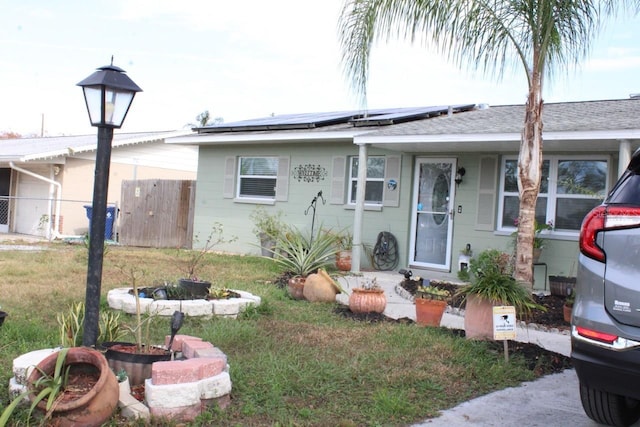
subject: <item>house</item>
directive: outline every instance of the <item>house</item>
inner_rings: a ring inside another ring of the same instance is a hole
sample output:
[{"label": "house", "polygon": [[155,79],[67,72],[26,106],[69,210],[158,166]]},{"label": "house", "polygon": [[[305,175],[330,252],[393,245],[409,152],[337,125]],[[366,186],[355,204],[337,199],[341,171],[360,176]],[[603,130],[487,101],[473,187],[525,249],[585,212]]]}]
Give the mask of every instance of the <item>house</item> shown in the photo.
[{"label": "house", "polygon": [[[225,232],[238,238],[223,249],[240,252],[259,253],[249,215],[260,205],[272,212],[282,211],[288,224],[308,229],[313,222],[325,228],[360,230],[366,253],[360,253],[354,269],[371,267],[366,248],[372,248],[382,230],[389,232],[397,239],[399,267],[456,274],[459,268],[458,255],[468,244],[475,253],[488,248],[513,251],[513,236],[518,210],[516,170],[524,112],[524,105],[487,106],[470,104],[453,106],[343,112],[276,116],[200,128],[192,135],[166,139],[169,144],[199,145],[198,170],[194,225],[195,233],[205,234],[213,221],[223,223]],[[603,199],[640,143],[640,98],[545,104],[543,178],[535,216],[539,224],[552,224],[554,229],[543,232],[545,246],[534,272],[536,288],[547,287],[547,274],[575,274],[579,230],[583,216]],[[356,203],[356,187],[365,187],[364,201]],[[359,168],[359,159],[366,159],[366,181],[363,167]],[[310,209],[311,201],[320,196],[320,200]]]},{"label": "house", "polygon": [[[93,135],[49,137],[0,140],[0,232],[10,232],[54,238],[64,236],[79,236],[88,232],[89,224],[86,206],[92,205],[97,137]],[[120,205],[122,183],[127,180],[159,179],[192,180],[196,177],[197,157],[197,147],[168,145],[163,142],[165,138],[190,133],[190,131],[170,131],[172,132],[116,133],[113,138],[108,192],[108,206],[114,208]]]}]

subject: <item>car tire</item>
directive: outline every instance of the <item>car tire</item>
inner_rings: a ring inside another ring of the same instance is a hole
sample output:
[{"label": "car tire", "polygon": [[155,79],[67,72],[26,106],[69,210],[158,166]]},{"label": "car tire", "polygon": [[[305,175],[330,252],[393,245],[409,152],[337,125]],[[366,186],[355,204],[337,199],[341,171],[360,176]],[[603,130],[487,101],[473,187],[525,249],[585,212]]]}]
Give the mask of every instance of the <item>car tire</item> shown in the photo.
[{"label": "car tire", "polygon": [[608,425],[622,427],[630,426],[640,418],[640,402],[636,400],[591,388],[580,383],[580,395],[583,408],[588,417],[598,423]]}]

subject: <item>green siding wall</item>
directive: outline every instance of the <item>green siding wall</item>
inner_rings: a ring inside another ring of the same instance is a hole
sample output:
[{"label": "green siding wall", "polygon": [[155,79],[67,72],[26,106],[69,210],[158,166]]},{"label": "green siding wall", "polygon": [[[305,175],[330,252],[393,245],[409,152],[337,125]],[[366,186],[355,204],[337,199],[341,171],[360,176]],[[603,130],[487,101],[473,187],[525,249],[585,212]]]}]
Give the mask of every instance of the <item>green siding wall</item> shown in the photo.
[{"label": "green siding wall", "polygon": [[[291,172],[296,166],[311,164],[324,167],[327,173],[325,179],[319,182],[301,182],[290,175],[288,201],[264,206],[268,210],[275,212],[281,210],[287,223],[310,231],[312,219],[312,209],[305,215],[313,198],[319,191],[323,192],[327,204],[317,203],[315,227],[342,229],[352,227],[354,210],[345,206],[330,203],[332,160],[333,156],[358,156],[358,147],[348,143],[305,142],[296,144],[242,145],[223,147],[200,147],[194,228],[196,236],[203,242],[215,221],[224,224],[225,237],[237,237],[237,241],[217,248],[229,252],[259,254],[258,238],[252,233],[253,223],[249,218],[256,205],[249,203],[239,203],[223,197],[224,163],[227,156],[290,156]],[[454,276],[458,269],[458,255],[468,242],[476,254],[485,249],[493,248],[509,252],[513,251],[512,236],[500,235],[492,231],[482,231],[475,228],[480,156],[484,153],[438,153],[433,156],[457,158],[457,167],[464,167],[466,171],[463,181],[456,189],[454,207],[455,211],[451,271]],[[400,203],[398,208],[385,206],[379,211],[365,210],[363,238],[365,245],[372,249],[379,231],[391,231],[398,240],[400,252],[399,268],[407,266],[410,235],[410,210],[413,188],[413,170],[416,156],[429,157],[426,153],[411,153],[402,155],[402,171],[398,189],[400,193]],[[577,241],[548,239],[540,261],[548,264],[548,274],[575,274],[575,266],[578,253]],[[536,288],[541,289],[544,285],[544,275],[541,268],[536,268]],[[396,155],[399,153],[370,148],[368,155]],[[361,267],[366,268],[371,265],[364,255]],[[612,162],[611,173],[615,180],[617,166]]]}]

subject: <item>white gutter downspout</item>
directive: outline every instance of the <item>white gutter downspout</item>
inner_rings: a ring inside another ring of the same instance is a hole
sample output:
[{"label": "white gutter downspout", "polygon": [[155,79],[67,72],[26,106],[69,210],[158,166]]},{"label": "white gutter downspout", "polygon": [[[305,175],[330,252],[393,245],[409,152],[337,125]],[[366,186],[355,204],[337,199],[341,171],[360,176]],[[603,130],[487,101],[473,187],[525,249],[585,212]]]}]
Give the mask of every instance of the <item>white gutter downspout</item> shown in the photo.
[{"label": "white gutter downspout", "polygon": [[367,144],[359,144],[358,167],[358,173],[356,191],[355,210],[353,228],[353,252],[351,272],[360,273],[360,267],[361,255],[363,251],[362,233],[364,208],[365,202],[365,193],[367,173]]},{"label": "white gutter downspout", "polygon": [[10,160],[9,164],[11,168],[21,173],[31,176],[35,178],[56,186],[57,192],[55,207],[55,217],[53,234],[52,238],[56,238],[60,236],[59,230],[59,226],[61,205],[61,185],[60,183],[32,172],[28,170],[23,169],[17,166]]},{"label": "white gutter downspout", "polygon": [[629,140],[619,140],[619,155],[618,174],[618,178],[625,172],[628,165],[631,159],[631,144]]}]

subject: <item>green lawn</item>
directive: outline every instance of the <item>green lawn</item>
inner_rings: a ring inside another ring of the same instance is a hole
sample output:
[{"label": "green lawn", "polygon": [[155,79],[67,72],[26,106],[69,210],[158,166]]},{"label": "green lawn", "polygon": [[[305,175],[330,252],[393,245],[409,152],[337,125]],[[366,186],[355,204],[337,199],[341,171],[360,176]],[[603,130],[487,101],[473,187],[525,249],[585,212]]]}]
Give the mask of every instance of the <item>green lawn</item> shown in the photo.
[{"label": "green lawn", "polygon": [[[334,312],[335,305],[291,300],[285,290],[275,284],[279,273],[272,261],[256,257],[208,254],[197,276],[212,280],[213,285],[249,291],[262,297],[263,304],[237,319],[186,319],[180,333],[198,336],[220,348],[228,357],[233,387],[230,406],[225,410],[203,414],[193,425],[256,426],[402,426],[436,416],[438,412],[477,396],[533,379],[536,375],[516,353],[506,366],[501,353],[485,343],[468,341],[445,329],[419,327],[414,324],[360,322],[344,318]],[[0,384],[8,384],[13,359],[26,352],[59,345],[56,313],[66,311],[70,303],[84,300],[87,252],[86,247],[56,243],[43,245],[49,249],[39,252],[0,251],[0,307],[10,315],[0,329]],[[122,271],[145,271],[139,285],[148,286],[180,278],[186,257],[177,251],[118,247],[109,247],[105,259],[102,289],[104,310],[108,310],[105,296],[109,289],[128,285],[129,279]],[[155,323],[153,335],[159,341],[170,331],[167,319]],[[8,404],[7,386],[0,386],[0,407]],[[24,410],[14,418],[15,425],[26,425]],[[112,425],[137,425],[114,418]],[[124,315],[123,320],[133,322],[132,317]]]}]

